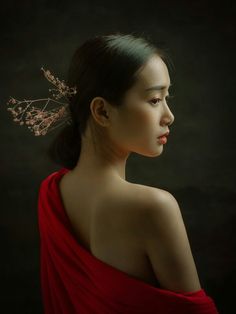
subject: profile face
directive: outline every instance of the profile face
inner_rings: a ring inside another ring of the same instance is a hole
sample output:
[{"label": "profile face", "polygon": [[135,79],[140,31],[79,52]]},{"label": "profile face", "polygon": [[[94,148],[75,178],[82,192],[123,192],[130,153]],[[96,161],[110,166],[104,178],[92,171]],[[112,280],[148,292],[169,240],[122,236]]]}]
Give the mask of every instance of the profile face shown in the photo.
[{"label": "profile face", "polygon": [[[168,89],[171,84],[167,66],[161,58],[155,55],[146,64],[139,72],[137,82],[125,93],[124,102],[121,107],[115,107],[115,115],[114,124],[112,129],[113,137],[117,143],[121,144],[123,149],[137,153],[146,156],[156,156],[160,155],[163,149],[163,145],[169,145],[161,143],[157,137],[165,133],[169,130],[169,125],[173,123],[174,117],[169,107],[165,98],[169,94]],[[163,89],[155,88],[157,86],[163,86]]]}]

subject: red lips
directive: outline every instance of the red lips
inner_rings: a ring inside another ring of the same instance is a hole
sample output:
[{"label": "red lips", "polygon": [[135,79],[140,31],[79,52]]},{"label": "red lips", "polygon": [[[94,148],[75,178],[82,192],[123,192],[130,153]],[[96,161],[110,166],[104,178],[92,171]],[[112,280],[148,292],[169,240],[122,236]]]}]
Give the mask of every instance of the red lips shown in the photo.
[{"label": "red lips", "polygon": [[170,132],[168,130],[167,132],[159,136],[158,138],[165,136],[165,137],[169,135]]}]

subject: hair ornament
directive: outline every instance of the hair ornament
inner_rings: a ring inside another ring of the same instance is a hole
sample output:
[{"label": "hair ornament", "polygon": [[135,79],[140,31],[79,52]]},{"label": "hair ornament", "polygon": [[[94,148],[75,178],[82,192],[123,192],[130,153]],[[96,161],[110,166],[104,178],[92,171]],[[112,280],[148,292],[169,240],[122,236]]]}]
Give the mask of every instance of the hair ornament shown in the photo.
[{"label": "hair ornament", "polygon": [[[62,97],[67,98],[77,93],[76,87],[69,87],[65,84],[64,80],[60,81],[59,79],[54,77],[49,70],[45,70],[42,66],[41,69],[46,79],[56,87],[48,90],[53,93],[52,98],[46,98],[30,100],[18,100],[10,96],[10,98],[7,103],[8,107],[7,110],[11,112],[13,116],[13,121],[22,125],[26,124],[30,130],[35,136],[44,135],[53,130],[65,124],[71,124],[72,120],[68,110],[69,102],[63,102],[59,101]],[[47,106],[51,103],[59,105],[51,110],[46,110]],[[43,103],[45,104],[43,108],[37,107],[31,104],[35,103]]]}]

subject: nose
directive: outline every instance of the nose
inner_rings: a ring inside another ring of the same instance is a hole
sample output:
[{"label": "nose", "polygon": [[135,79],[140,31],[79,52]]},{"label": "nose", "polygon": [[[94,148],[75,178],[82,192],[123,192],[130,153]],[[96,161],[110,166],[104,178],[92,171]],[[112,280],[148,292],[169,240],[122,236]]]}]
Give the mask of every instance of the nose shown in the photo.
[{"label": "nose", "polygon": [[165,106],[163,110],[162,123],[165,125],[171,125],[174,121],[175,117],[174,116],[167,104],[166,102],[165,105]]}]

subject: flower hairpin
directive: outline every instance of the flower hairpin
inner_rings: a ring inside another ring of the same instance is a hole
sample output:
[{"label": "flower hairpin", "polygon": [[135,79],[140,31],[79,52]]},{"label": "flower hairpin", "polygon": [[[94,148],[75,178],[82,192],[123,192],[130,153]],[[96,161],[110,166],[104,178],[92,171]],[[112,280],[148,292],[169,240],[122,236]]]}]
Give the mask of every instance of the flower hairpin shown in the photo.
[{"label": "flower hairpin", "polygon": [[[40,70],[42,70],[46,79],[53,84],[57,88],[49,89],[50,92],[53,92],[52,98],[46,98],[31,100],[25,100],[21,101],[14,98],[10,96],[10,98],[7,103],[10,106],[6,109],[11,112],[13,116],[13,121],[18,123],[22,125],[26,124],[30,130],[34,132],[35,136],[44,135],[49,132],[57,128],[66,123],[71,124],[71,118],[67,110],[68,104],[57,100],[63,97],[67,98],[67,97],[77,93],[76,87],[69,87],[65,84],[64,80],[60,81],[57,77],[55,78],[49,70],[45,70],[42,66]],[[50,102],[60,105],[50,110],[46,110],[46,109]],[[47,102],[42,109],[38,107],[33,106],[32,103],[43,103]]]}]

